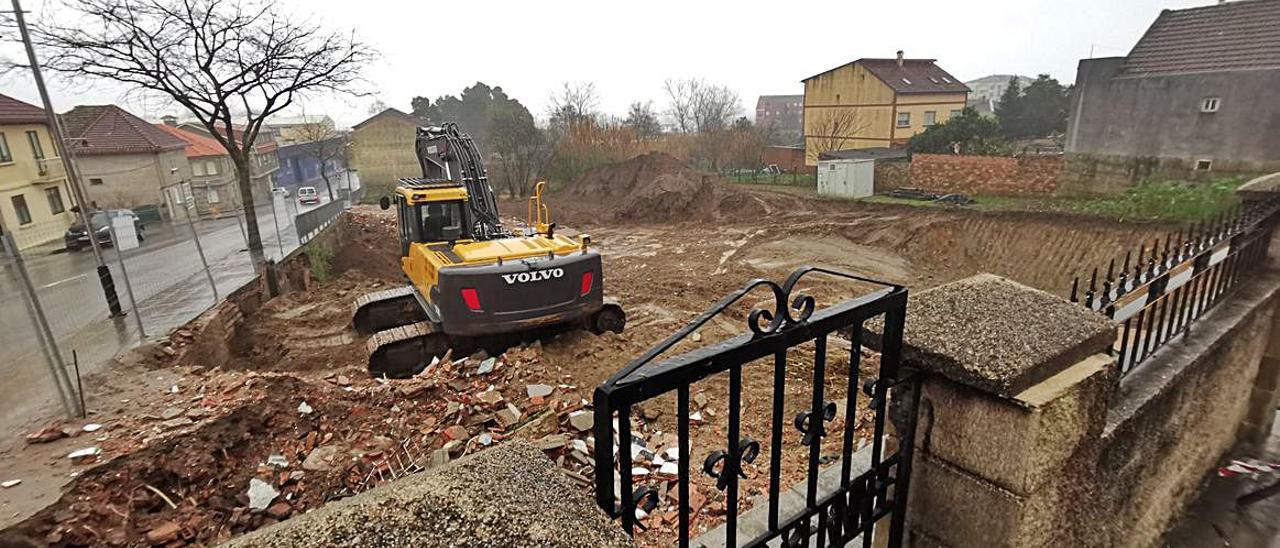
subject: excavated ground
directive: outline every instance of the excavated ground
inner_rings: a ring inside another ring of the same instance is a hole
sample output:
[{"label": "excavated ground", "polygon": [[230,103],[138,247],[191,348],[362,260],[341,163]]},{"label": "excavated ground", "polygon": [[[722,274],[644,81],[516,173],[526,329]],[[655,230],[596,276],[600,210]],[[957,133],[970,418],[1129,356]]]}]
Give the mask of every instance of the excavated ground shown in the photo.
[{"label": "excavated ground", "polygon": [[[78,433],[83,423],[57,424],[75,435],[3,455],[3,463],[28,476],[67,468],[65,453],[86,446],[100,447],[102,455],[72,469],[76,475],[56,502],[5,530],[50,545],[208,544],[269,524],[371,485],[394,471],[388,456],[423,462],[446,460],[513,436],[535,440],[572,475],[590,478],[592,462],[581,454],[588,436],[571,422],[599,383],[751,278],[782,280],[801,264],[819,265],[920,289],[985,270],[1062,294],[1076,268],[1099,264],[1143,240],[1150,241],[1163,227],[1118,224],[1095,219],[806,201],[792,196],[742,190],[658,158],[641,157],[608,173],[597,173],[557,192],[550,205],[566,233],[588,232],[605,259],[605,287],[628,311],[628,327],[622,335],[569,332],[499,355],[491,372],[482,372],[483,356],[440,364],[412,381],[378,381],[364,374],[364,340],[347,329],[354,297],[400,283],[394,215],[368,207],[352,211],[345,242],[333,258],[332,277],[311,291],[278,297],[248,316],[232,341],[232,358],[224,364],[185,354],[178,364],[160,358],[130,370],[140,379],[167,373],[163,383],[138,383],[127,405],[114,405],[91,420],[104,426],[96,433]],[[767,496],[768,445],[773,389],[771,362],[745,366],[742,434],[762,442],[765,450],[748,469],[742,488],[744,509]],[[695,385],[695,407],[703,418],[693,428],[692,470],[727,443],[727,375],[716,375]],[[668,394],[637,409],[636,435],[656,454],[674,445],[675,403]],[[790,419],[810,405],[815,350],[810,343],[789,353],[784,416]],[[670,351],[670,355],[745,332],[748,309],[773,297],[759,291]],[[828,347],[825,400],[844,402],[850,383],[850,342],[835,336]],[[696,530],[714,528],[727,508],[712,479],[698,474],[692,499]],[[814,276],[801,285],[822,307],[855,296],[871,287]],[[784,485],[803,480],[808,455],[795,428],[785,428]],[[639,539],[645,544],[668,545],[675,524],[670,492]],[[822,446],[823,462],[840,454],[847,415],[841,410]],[[870,414],[861,395],[851,419],[858,444],[870,439]],[[278,493],[264,509],[252,509],[248,483],[257,477]],[[860,353],[859,378],[877,375],[878,355]],[[667,491],[658,463],[642,462],[652,483]],[[523,212],[523,203],[503,203],[504,212]]]}]

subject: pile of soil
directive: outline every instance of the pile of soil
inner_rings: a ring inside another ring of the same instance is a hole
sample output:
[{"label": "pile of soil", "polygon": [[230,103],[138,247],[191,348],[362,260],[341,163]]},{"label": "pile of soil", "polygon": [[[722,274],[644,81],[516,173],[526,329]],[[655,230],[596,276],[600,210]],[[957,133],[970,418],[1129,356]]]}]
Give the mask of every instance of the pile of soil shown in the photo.
[{"label": "pile of soil", "polygon": [[557,193],[555,207],[562,217],[576,223],[612,221],[661,222],[697,221],[729,214],[749,216],[768,212],[768,206],[762,200],[730,187],[715,175],[699,171],[667,153],[651,152],[624,161],[595,168],[584,173]]}]

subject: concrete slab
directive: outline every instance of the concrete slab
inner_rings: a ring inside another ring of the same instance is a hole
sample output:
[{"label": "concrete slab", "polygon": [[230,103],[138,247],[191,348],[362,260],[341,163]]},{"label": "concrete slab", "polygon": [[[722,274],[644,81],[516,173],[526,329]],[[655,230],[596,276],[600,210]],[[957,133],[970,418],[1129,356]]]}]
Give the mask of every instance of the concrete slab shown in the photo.
[{"label": "concrete slab", "polygon": [[[1102,315],[1048,293],[990,274],[980,274],[913,295],[908,302],[903,354],[906,365],[939,374],[959,383],[1007,398],[1011,398],[1089,356],[1104,351],[1114,339],[1115,326]],[[867,322],[867,345],[879,350],[882,321]]]}]

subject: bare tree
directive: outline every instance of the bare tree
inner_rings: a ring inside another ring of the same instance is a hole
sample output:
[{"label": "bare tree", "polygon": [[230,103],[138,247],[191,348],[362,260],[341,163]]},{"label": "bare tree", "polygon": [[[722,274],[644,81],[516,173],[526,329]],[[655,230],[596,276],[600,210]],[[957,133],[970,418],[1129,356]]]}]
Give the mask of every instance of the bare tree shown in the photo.
[{"label": "bare tree", "polygon": [[640,139],[648,139],[658,136],[662,129],[657,114],[653,111],[652,101],[641,102],[636,100],[629,107],[627,117],[619,123],[623,126],[632,129]]},{"label": "bare tree", "polygon": [[593,82],[563,82],[562,89],[551,96],[549,116],[554,125],[564,125],[596,117],[599,97]]},{"label": "bare tree", "polygon": [[308,144],[307,156],[316,160],[321,177],[325,184],[331,202],[336,199],[327,168],[336,164],[347,157],[347,149],[350,145],[349,134],[337,131],[332,124],[321,121],[307,122],[295,129],[298,140]]},{"label": "bare tree", "polygon": [[680,133],[700,133],[726,130],[742,111],[740,98],[736,92],[726,86],[711,84],[700,78],[678,80],[668,79],[664,82],[664,90],[668,96],[669,103],[667,113],[673,127]]},{"label": "bare tree", "polygon": [[236,170],[247,222],[249,251],[256,270],[265,262],[252,195],[251,173],[254,144],[265,121],[307,93],[326,92],[356,93],[361,69],[374,53],[349,34],[330,32],[293,14],[280,14],[270,1],[249,0],[62,0],[63,9],[32,28],[33,41],[47,56],[46,67],[68,78],[108,79],[169,98],[186,108],[226,150]]},{"label": "bare tree", "polygon": [[806,153],[816,158],[822,153],[843,150],[857,139],[858,135],[870,127],[870,122],[859,115],[856,110],[845,108],[829,108],[827,109],[812,109],[816,112],[805,115],[811,117],[806,122]]}]

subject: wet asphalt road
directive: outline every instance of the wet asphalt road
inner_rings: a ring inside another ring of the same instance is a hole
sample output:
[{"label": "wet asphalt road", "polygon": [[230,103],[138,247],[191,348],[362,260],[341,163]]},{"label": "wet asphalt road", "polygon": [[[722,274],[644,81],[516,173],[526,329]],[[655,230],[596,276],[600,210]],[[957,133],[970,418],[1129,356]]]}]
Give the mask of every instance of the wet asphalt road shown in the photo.
[{"label": "wet asphalt road", "polygon": [[[107,304],[95,270],[96,266],[91,250],[67,252],[48,247],[23,252],[27,268],[67,368],[71,367],[74,349],[83,375],[97,370],[123,349],[129,348],[141,340],[134,314],[139,314],[147,337],[157,337],[194,318],[216,302],[196,249],[190,227],[184,222],[177,224],[152,224],[146,228],[146,239],[138,248],[123,252],[124,273],[115,249],[103,248],[103,256],[112,273],[126,317],[109,318]],[[0,434],[27,427],[29,418],[59,414],[59,398],[46,361],[35,336],[36,331],[22,296],[22,286],[6,257],[0,260],[0,345]],[[196,229],[220,298],[254,277],[240,222],[237,218],[197,221]],[[267,256],[277,260],[298,246],[293,216],[320,206],[298,206],[293,197],[277,207],[275,220],[266,204],[258,207],[260,232]],[[126,271],[139,311],[132,311],[125,283]]]}]

